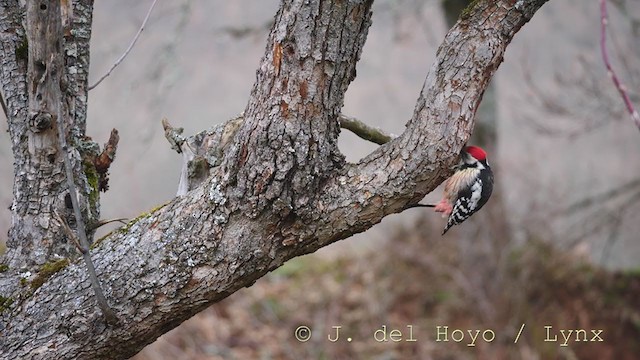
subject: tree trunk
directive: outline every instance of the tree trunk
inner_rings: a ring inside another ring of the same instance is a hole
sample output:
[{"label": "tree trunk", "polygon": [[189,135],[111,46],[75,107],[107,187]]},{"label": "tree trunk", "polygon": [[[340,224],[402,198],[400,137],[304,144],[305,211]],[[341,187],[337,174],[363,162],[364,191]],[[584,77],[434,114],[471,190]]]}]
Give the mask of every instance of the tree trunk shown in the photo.
[{"label": "tree trunk", "polygon": [[[0,8],[6,17],[2,22],[5,33],[2,43],[4,56],[2,80],[14,157],[14,199],[11,208],[13,218],[7,244],[6,264],[11,268],[35,273],[38,267],[53,259],[74,256],[76,251],[72,243],[66,238],[54,216],[55,211],[73,226],[75,220],[72,216],[63,163],[64,150],[58,144],[57,122],[63,121],[68,143],[76,145],[71,149],[71,157],[80,200],[87,223],[98,219],[98,204],[97,189],[92,188],[85,175],[90,169],[83,168],[81,152],[87,153],[96,145],[84,139],[86,116],[87,95],[86,86],[89,61],[89,47],[92,6],[92,1],[76,2],[73,10],[60,8],[61,1],[28,1],[26,7],[26,30],[21,27],[22,14],[17,1],[2,1]],[[69,16],[63,20],[61,13]]]},{"label": "tree trunk", "polygon": [[[446,36],[428,76],[406,131],[399,137],[382,146],[357,164],[346,163],[337,148],[338,117],[347,87],[353,78],[371,20],[371,0],[283,0],[276,17],[245,113],[245,119],[222,155],[222,161],[201,185],[105,237],[91,252],[106,296],[121,321],[118,325],[108,325],[99,311],[82,262],[75,260],[31,291],[2,286],[10,281],[20,282],[11,271],[16,264],[39,263],[35,248],[24,246],[22,237],[10,238],[10,271],[0,274],[0,295],[16,300],[3,312],[1,344],[5,358],[56,359],[113,359],[129,357],[161,335],[204,308],[253,282],[289,259],[310,252],[373,226],[388,214],[402,211],[407,205],[416,202],[446,179],[472,129],[477,105],[511,38],[547,0],[511,1],[479,1]],[[26,86],[18,86],[26,77],[6,77],[3,72],[3,92],[11,115],[12,138],[17,156],[29,159],[24,137],[29,135]],[[4,0],[0,27],[16,26],[12,36],[3,31],[2,50],[16,48],[20,42],[18,22],[4,14],[20,14],[17,1]],[[68,80],[76,107],[86,105],[86,77]],[[84,134],[84,112],[68,110],[76,120],[69,123],[71,141],[79,154],[77,136]],[[14,208],[28,209],[25,196],[17,190]],[[17,236],[24,216],[14,211],[14,229],[10,236]],[[17,171],[18,177],[29,183],[39,181]],[[78,49],[88,60],[88,48]],[[91,197],[91,187],[85,185],[85,195]],[[34,216],[50,210],[39,207]],[[62,240],[59,229],[50,229]],[[87,178],[79,176],[79,186]],[[72,256],[69,248],[63,256]],[[51,260],[51,251],[43,259]]]}]

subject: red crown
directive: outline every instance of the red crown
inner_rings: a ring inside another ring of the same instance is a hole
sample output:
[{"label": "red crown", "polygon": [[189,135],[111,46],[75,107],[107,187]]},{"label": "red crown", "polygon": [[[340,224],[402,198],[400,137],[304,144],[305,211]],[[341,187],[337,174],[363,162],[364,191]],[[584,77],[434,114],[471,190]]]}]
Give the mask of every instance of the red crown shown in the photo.
[{"label": "red crown", "polygon": [[476,146],[466,146],[465,151],[479,161],[481,161],[486,160],[487,156],[485,151],[481,148]]}]

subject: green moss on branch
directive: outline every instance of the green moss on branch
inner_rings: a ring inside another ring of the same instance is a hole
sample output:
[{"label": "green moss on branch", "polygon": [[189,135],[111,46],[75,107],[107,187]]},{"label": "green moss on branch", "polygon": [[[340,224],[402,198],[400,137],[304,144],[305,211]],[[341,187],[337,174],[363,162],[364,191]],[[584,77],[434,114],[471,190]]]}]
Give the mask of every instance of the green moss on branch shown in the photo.
[{"label": "green moss on branch", "polygon": [[13,299],[8,297],[0,296],[0,313],[1,313],[10,308],[10,307],[13,303]]},{"label": "green moss on branch", "polygon": [[34,290],[38,289],[45,282],[52,276],[56,273],[65,268],[69,263],[68,259],[64,258],[56,261],[49,262],[43,265],[35,278],[31,283],[31,288]]}]

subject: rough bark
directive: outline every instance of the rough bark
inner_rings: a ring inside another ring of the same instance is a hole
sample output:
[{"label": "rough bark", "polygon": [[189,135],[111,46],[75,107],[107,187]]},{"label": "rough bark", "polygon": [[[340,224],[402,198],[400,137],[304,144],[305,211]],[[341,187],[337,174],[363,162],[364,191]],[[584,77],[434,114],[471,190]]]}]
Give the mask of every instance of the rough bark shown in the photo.
[{"label": "rough bark", "polygon": [[76,260],[58,272],[25,299],[19,301],[1,315],[3,327],[0,342],[4,358],[57,359],[90,359],[124,358],[135,353],[157,337],[204,308],[255,281],[290,258],[310,252],[373,226],[388,214],[401,211],[408,204],[416,202],[442,182],[473,129],[473,114],[512,37],[547,0],[512,1],[506,0],[477,1],[443,40],[405,132],[356,164],[347,164],[337,149],[338,116],[348,84],[355,77],[355,69],[371,20],[370,1],[312,1],[282,0],[240,128],[222,154],[221,162],[200,186],[114,232],[94,247],[93,256],[106,296],[121,321],[118,326],[107,325],[98,310],[82,263]]},{"label": "rough bark", "polygon": [[[20,8],[17,1],[6,0],[1,3],[3,35],[2,41],[3,53],[2,81],[14,157],[14,200],[11,207],[12,223],[7,244],[8,251],[4,261],[12,269],[36,274],[38,267],[53,259],[75,255],[76,249],[61,230],[53,215],[56,210],[73,226],[75,222],[71,216],[63,163],[63,152],[57,141],[57,122],[64,121],[68,142],[75,145],[71,154],[75,177],[84,214],[88,222],[98,220],[97,192],[88,182],[79,152],[90,155],[96,145],[84,138],[87,99],[86,84],[89,60],[89,45],[92,7],[92,1],[76,1],[71,9],[71,2],[49,1],[28,1],[24,10]],[[24,19],[26,30],[21,26]]]},{"label": "rough bark", "polygon": [[[476,113],[474,131],[470,139],[470,143],[481,146],[490,154],[495,153],[497,146],[497,117],[496,88],[495,83],[490,83],[483,95],[483,99],[478,108]],[[447,26],[451,27],[456,23],[460,15],[472,2],[472,0],[442,0],[441,5],[443,9]]]},{"label": "rough bark", "polygon": [[[244,115],[242,114],[230,120],[188,137],[182,135],[184,129],[173,127],[166,118],[162,120],[166,138],[174,150],[183,156],[183,163],[177,192],[177,196],[185,195],[189,190],[193,190],[209,178],[220,164],[226,150],[244,121]],[[373,127],[355,118],[340,114],[338,118],[340,127],[351,131],[362,139],[381,145],[392,140],[394,136],[378,128]]]}]

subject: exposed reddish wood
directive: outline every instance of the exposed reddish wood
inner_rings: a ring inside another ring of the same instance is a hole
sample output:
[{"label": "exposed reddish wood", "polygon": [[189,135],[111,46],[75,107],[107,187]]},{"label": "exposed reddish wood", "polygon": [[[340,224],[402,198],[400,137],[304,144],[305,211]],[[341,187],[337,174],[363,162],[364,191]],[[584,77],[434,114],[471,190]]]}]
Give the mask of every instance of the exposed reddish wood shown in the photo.
[{"label": "exposed reddish wood", "polygon": [[108,171],[112,163],[115,159],[116,152],[119,139],[118,131],[115,129],[113,129],[110,134],[109,140],[104,146],[103,150],[96,158],[94,162],[95,167],[97,172],[99,176],[99,182],[98,186],[99,190],[104,192],[108,190]]}]

